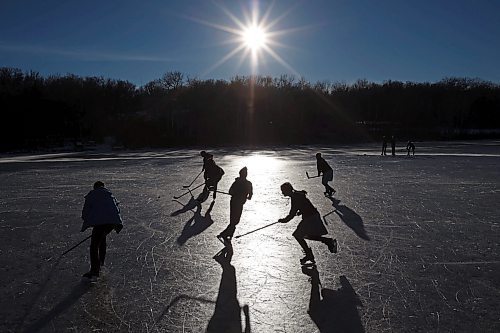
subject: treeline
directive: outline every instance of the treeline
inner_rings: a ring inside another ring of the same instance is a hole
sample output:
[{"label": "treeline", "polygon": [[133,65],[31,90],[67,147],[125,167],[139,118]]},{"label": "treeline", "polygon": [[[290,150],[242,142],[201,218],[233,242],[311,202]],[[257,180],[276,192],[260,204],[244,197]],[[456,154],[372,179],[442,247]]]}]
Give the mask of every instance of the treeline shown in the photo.
[{"label": "treeline", "polygon": [[435,83],[421,83],[388,81],[381,84],[360,80],[353,84],[324,82],[311,83],[288,75],[277,77],[235,77],[230,80],[201,80],[187,77],[179,72],[169,72],[141,87],[126,81],[106,79],[101,77],[81,77],[72,75],[43,77],[35,72],[25,72],[12,68],[0,68],[0,124],[1,150],[30,149],[59,146],[64,144],[108,141],[115,145],[126,147],[155,147],[206,144],[265,144],[328,143],[379,140],[382,135],[395,135],[402,140],[443,139],[468,137],[498,136],[500,127],[500,85],[476,79],[460,78],[447,78]]}]

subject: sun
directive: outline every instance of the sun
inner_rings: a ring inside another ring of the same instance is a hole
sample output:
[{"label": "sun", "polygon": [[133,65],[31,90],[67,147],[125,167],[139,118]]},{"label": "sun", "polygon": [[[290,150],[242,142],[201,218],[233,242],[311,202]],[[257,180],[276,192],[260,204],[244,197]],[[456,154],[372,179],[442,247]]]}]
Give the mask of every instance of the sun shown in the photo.
[{"label": "sun", "polygon": [[242,36],[244,45],[249,49],[254,52],[258,51],[265,47],[267,42],[267,34],[263,28],[256,25],[252,25],[244,29]]},{"label": "sun", "polygon": [[286,45],[282,44],[276,40],[279,36],[290,34],[303,29],[298,27],[281,30],[276,29],[278,25],[288,14],[291,10],[287,10],[275,19],[271,19],[271,15],[272,3],[262,15],[259,9],[259,1],[250,1],[251,7],[243,10],[243,17],[239,18],[224,6],[216,2],[215,3],[229,18],[233,24],[229,25],[225,25],[218,23],[212,23],[206,20],[190,18],[197,22],[227,33],[231,36],[221,44],[235,44],[234,48],[232,49],[202,74],[202,76],[206,75],[232,58],[240,54],[239,67],[245,59],[249,59],[252,75],[256,75],[259,71],[258,68],[260,63],[266,63],[269,57],[280,64],[293,74],[299,76],[301,75],[279,55],[276,49],[286,47]]}]

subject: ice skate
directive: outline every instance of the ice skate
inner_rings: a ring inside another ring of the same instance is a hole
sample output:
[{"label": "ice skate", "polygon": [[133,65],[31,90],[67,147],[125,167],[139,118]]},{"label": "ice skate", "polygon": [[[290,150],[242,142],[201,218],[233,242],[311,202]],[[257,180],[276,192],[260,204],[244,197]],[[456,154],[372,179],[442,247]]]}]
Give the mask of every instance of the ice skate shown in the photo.
[{"label": "ice skate", "polygon": [[220,234],[216,236],[219,241],[223,244],[225,245],[225,238]]},{"label": "ice skate", "polygon": [[325,192],[325,196],[330,198],[333,197],[334,193],[336,192],[335,189],[331,188],[330,188]]},{"label": "ice skate", "polygon": [[315,264],[315,259],[313,254],[311,248],[308,248],[308,249],[303,252],[305,252],[305,256],[302,258],[300,260],[301,265],[305,265],[309,263]]},{"label": "ice skate", "polygon": [[315,264],[305,264],[304,266],[303,264],[301,269],[303,274],[304,274],[310,277],[309,281],[311,281],[313,278],[317,280],[319,279],[319,273]]},{"label": "ice skate", "polygon": [[221,234],[220,234],[216,236],[219,241],[225,246],[231,246],[231,237],[229,236],[225,236]]}]

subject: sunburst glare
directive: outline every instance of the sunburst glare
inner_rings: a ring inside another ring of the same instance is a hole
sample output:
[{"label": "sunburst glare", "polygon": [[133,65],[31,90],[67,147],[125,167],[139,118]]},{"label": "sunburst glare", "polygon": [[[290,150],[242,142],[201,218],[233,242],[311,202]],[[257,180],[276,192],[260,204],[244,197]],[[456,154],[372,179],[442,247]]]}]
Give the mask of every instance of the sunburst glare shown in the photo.
[{"label": "sunburst glare", "polygon": [[258,51],[266,45],[267,34],[261,27],[253,25],[247,28],[243,32],[243,41],[248,48],[254,52]]},{"label": "sunburst glare", "polygon": [[225,42],[235,44],[235,47],[202,74],[206,75],[220,66],[233,57],[240,55],[240,66],[246,58],[250,60],[252,75],[257,74],[260,61],[266,56],[269,56],[295,75],[300,76],[300,74],[287,63],[276,51],[276,47],[281,47],[285,46],[277,41],[276,37],[301,30],[301,28],[295,28],[284,30],[276,30],[275,26],[287,16],[288,11],[273,20],[270,19],[272,5],[269,6],[262,16],[260,12],[257,1],[252,1],[252,6],[249,12],[243,11],[243,20],[238,17],[221,4],[217,4],[222,11],[227,15],[234,25],[224,25],[212,23],[204,20],[194,19],[196,21],[216,29],[229,33],[233,36]]}]

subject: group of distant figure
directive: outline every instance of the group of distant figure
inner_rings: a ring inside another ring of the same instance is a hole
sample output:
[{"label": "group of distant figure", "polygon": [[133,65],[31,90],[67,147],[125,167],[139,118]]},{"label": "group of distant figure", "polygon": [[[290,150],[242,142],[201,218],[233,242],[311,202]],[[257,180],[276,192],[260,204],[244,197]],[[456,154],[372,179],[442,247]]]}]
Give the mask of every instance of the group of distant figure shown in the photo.
[{"label": "group of distant figure", "polygon": [[[104,265],[106,253],[106,236],[114,229],[118,234],[123,227],[117,201],[110,191],[106,189],[103,182],[97,181],[90,192],[86,195],[82,215],[83,223],[81,231],[85,230],[89,227],[93,227],[90,248],[90,271],[82,276],[92,281],[96,281],[99,276],[101,267]],[[247,179],[248,171],[247,167],[242,168],[229,189],[228,193],[217,191],[218,184],[225,172],[221,167],[216,164],[212,154],[202,150],[203,165],[202,171],[204,175],[204,186],[201,193],[194,199],[201,208],[201,203],[207,199],[212,191],[213,198],[212,207],[218,193],[224,193],[231,196],[230,204],[229,225],[215,237],[222,242],[226,248],[232,248],[231,241],[242,215],[244,204],[253,197],[253,184]],[[300,245],[305,255],[299,262],[303,265],[316,263],[312,250],[307,244],[306,239],[320,242],[326,245],[331,253],[337,253],[337,240],[326,236],[328,232],[317,209],[306,196],[306,191],[294,189],[290,182],[286,182],[279,186],[283,195],[291,198],[291,207],[287,216],[274,223],[286,223],[290,221],[296,216],[303,216],[292,235]],[[333,180],[333,170],[319,152],[316,156],[318,177],[322,175],[322,183],[325,188],[325,196],[331,198],[335,191],[328,183]]]},{"label": "group of distant figure", "polygon": [[[413,157],[415,154],[415,145],[412,141],[408,141],[406,148],[407,152],[407,156],[410,156],[410,151]],[[381,155],[386,157],[387,153],[387,149],[388,141],[386,136],[382,136],[382,150]],[[391,152],[392,156],[396,156],[396,140],[395,136],[391,136],[390,140],[391,144]]]}]

